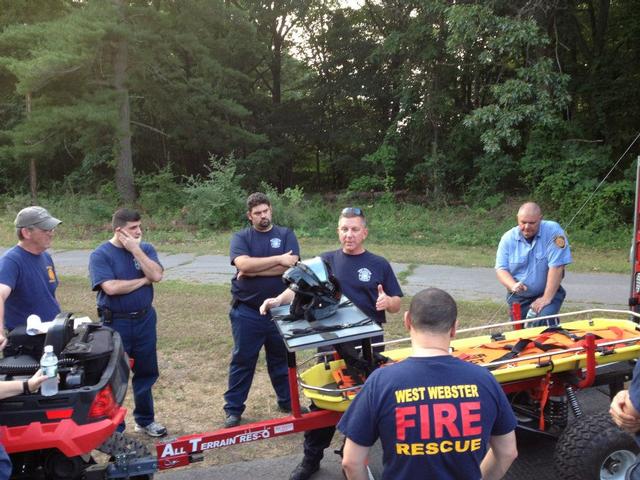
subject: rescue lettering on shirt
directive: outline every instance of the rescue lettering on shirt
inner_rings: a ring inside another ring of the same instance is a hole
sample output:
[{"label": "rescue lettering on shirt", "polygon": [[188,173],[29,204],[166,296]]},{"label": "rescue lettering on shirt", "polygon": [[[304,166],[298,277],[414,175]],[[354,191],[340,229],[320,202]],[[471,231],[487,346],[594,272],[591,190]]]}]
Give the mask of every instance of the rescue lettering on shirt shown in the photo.
[{"label": "rescue lettering on shirt", "polygon": [[482,449],[482,423],[478,387],[474,384],[460,384],[410,388],[394,391],[397,405],[395,409],[396,437],[396,454],[411,456],[470,452]]}]

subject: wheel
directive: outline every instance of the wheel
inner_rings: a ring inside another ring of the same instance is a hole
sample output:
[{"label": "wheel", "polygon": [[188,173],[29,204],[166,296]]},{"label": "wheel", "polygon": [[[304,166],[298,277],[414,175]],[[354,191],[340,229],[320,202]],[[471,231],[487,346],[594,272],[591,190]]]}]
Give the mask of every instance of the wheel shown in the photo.
[{"label": "wheel", "polygon": [[558,440],[554,454],[555,466],[560,473],[562,478],[569,480],[624,480],[626,472],[636,460],[637,453],[640,449],[632,436],[619,429],[610,418],[607,412],[601,412],[588,416],[584,415],[574,420],[565,430]]},{"label": "wheel", "polygon": [[[110,460],[113,461],[117,455],[126,454],[132,455],[133,458],[144,458],[150,456],[150,452],[144,443],[136,439],[119,432],[114,432],[104,443],[97,448],[97,450],[110,456]],[[139,475],[130,477],[133,480],[149,480],[153,479],[153,475]]]}]

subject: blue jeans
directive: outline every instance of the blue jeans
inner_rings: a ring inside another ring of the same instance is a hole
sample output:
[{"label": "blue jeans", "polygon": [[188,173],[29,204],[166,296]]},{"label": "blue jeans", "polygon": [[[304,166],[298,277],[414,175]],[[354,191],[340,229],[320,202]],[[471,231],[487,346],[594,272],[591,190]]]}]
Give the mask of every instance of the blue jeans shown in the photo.
[{"label": "blue jeans", "polygon": [[245,304],[240,303],[231,309],[229,314],[234,342],[234,347],[229,368],[228,390],[224,394],[225,405],[224,409],[227,414],[241,415],[245,409],[245,404],[253,379],[260,350],[264,344],[268,372],[280,406],[289,407],[291,402],[288,380],[287,353],[284,342],[269,314],[260,316],[260,312]]},{"label": "blue jeans", "polygon": [[[551,302],[540,311],[537,316],[544,316],[557,314],[559,312],[564,300],[566,296],[566,292],[561,285],[557,291]],[[531,304],[540,297],[523,297],[522,295],[513,295],[507,295],[507,301],[510,306],[514,303],[519,303],[521,307],[521,311],[522,319],[525,319]],[[527,328],[531,327],[546,326],[554,326],[559,324],[559,318],[551,318],[549,319],[536,321],[535,319],[528,323],[524,324]]]},{"label": "blue jeans", "polygon": [[134,361],[132,383],[134,398],[134,408],[133,415],[137,425],[146,426],[154,421],[154,408],[152,388],[159,377],[156,346],[157,342],[157,334],[156,330],[157,318],[155,309],[151,307],[143,318],[135,319],[128,319],[114,318],[109,326],[120,334],[126,352]]},{"label": "blue jeans", "polygon": [[0,444],[0,480],[9,480],[12,472],[12,464],[10,459],[7,453],[2,444]]}]

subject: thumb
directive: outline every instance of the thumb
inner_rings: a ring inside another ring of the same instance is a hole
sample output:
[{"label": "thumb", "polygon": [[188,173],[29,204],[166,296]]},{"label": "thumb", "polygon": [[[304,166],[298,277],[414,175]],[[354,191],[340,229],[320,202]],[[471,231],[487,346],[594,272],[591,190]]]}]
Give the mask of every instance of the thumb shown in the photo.
[{"label": "thumb", "polygon": [[385,295],[385,293],[382,285],[380,284],[378,284],[378,294],[379,296],[384,295]]}]

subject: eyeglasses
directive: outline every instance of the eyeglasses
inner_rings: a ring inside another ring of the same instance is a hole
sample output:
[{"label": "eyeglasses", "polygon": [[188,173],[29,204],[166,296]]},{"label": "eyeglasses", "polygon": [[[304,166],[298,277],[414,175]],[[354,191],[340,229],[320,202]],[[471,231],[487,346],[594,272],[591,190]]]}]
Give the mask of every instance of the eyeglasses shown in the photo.
[{"label": "eyeglasses", "polygon": [[355,207],[345,207],[341,212],[341,216],[345,216],[349,217],[356,216],[361,217],[365,217],[364,212],[361,208]]}]

